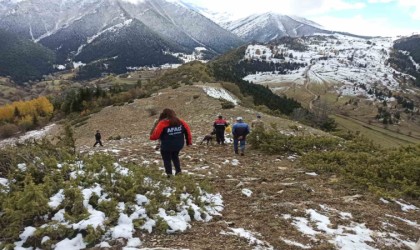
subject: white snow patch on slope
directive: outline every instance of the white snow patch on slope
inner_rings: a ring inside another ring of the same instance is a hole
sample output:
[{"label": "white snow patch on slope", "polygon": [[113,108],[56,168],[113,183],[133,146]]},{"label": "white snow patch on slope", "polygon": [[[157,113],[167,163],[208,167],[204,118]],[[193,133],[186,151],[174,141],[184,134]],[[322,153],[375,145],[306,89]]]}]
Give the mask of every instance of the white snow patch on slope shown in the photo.
[{"label": "white snow patch on slope", "polygon": [[52,208],[55,209],[61,204],[65,197],[64,194],[64,190],[62,189],[60,189],[58,193],[57,193],[51,197],[49,203],[48,201],[48,205]]},{"label": "white snow patch on slope", "polygon": [[281,237],[279,238],[287,244],[292,246],[296,246],[303,249],[310,249],[313,247],[311,246],[305,245],[298,242],[297,242],[283,238],[284,237]]},{"label": "white snow patch on slope", "polygon": [[248,197],[252,197],[251,196],[253,192],[249,189],[244,188],[243,190],[242,188],[242,194]]},{"label": "white snow patch on slope", "polygon": [[416,222],[409,220],[399,217],[391,215],[386,214],[385,216],[399,220],[404,222],[408,225],[412,226],[418,229],[420,229],[420,225]]},{"label": "white snow patch on slope", "polygon": [[17,143],[22,143],[26,141],[32,139],[36,139],[34,140],[40,139],[48,134],[50,130],[56,126],[55,124],[51,124],[39,130],[28,131],[28,132],[21,136],[17,138],[11,138],[4,140],[0,141],[0,148],[6,146],[14,145]]},{"label": "white snow patch on slope", "polygon": [[56,244],[55,250],[68,250],[70,249],[75,250],[82,249],[86,248],[86,244],[84,243],[82,234],[78,234],[75,238],[71,239],[68,239],[68,238],[61,241]]},{"label": "white snow patch on slope", "polygon": [[260,240],[255,236],[262,236],[258,233],[256,233],[249,231],[248,231],[242,228],[228,228],[233,232],[227,232],[223,231],[222,230],[220,234],[225,235],[231,235],[238,236],[238,237],[246,239],[249,243],[251,245],[255,245],[257,246],[253,248],[255,249],[263,250],[270,250],[275,249],[269,243],[265,241]]},{"label": "white snow patch on slope", "polygon": [[209,96],[218,99],[223,99],[230,102],[235,103],[233,104],[238,105],[239,101],[227,91],[225,89],[221,88],[207,87],[203,87],[203,89],[206,93]]},{"label": "white snow patch on slope", "polygon": [[404,201],[400,200],[401,201],[395,200],[394,201],[394,202],[401,206],[401,210],[405,212],[407,212],[411,210],[416,211],[420,209],[415,206],[410,204],[405,204]]},{"label": "white snow patch on slope", "polygon": [[[411,247],[416,243],[401,239],[400,235],[394,232],[390,232],[375,231],[368,228],[362,223],[358,223],[351,221],[352,215],[346,212],[341,212],[333,208],[328,207],[325,205],[320,205],[325,214],[338,216],[342,219],[347,221],[346,225],[339,225],[333,228],[331,226],[330,218],[326,215],[321,213],[314,209],[307,209],[306,214],[308,215],[309,219],[301,217],[293,217],[288,214],[283,215],[284,220],[292,220],[292,224],[302,233],[307,236],[316,241],[320,240],[316,236],[321,235],[326,238],[329,242],[333,244],[339,249],[363,249],[370,250],[377,249],[366,243],[378,242],[379,241],[389,246],[396,247],[401,247],[401,244]],[[409,225],[418,228],[419,225],[415,222],[407,220],[391,215],[385,215],[388,217],[394,218],[405,222]]]}]

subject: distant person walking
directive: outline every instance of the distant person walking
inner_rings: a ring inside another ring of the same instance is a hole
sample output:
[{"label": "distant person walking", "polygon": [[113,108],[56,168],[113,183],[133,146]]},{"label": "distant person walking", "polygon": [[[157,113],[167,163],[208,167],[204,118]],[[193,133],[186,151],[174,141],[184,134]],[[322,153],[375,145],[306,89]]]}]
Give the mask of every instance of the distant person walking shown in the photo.
[{"label": "distant person walking", "polygon": [[101,141],[101,134],[99,130],[97,130],[95,135],[95,139],[96,141],[94,145],[93,144],[93,148],[94,146],[95,148],[98,143],[102,148],[103,146],[103,145]]},{"label": "distant person walking", "polygon": [[259,114],[257,114],[255,119],[251,122],[251,128],[254,129],[264,129],[264,123],[261,118],[261,115]]},{"label": "distant person walking", "polygon": [[249,126],[248,124],[243,122],[243,118],[241,117],[237,117],[236,122],[233,126],[232,128],[232,132],[234,141],[234,150],[235,154],[239,154],[239,150],[240,148],[241,156],[243,156],[245,152],[246,137],[250,132]]},{"label": "distant person walking", "polygon": [[215,120],[214,124],[214,128],[216,135],[216,140],[218,144],[222,144],[223,146],[225,143],[225,130],[229,125],[229,123],[227,121],[222,118],[224,117],[220,115],[219,114],[218,119]]},{"label": "distant person walking", "polygon": [[155,128],[150,136],[150,140],[161,140],[160,150],[164,165],[167,176],[169,179],[172,175],[172,162],[175,168],[176,175],[181,173],[181,167],[179,158],[179,154],[181,150],[184,146],[184,139],[188,147],[189,146],[192,145],[192,137],[190,128],[188,124],[184,121],[178,118],[173,110],[169,109],[164,109],[161,114],[159,119],[160,119]]},{"label": "distant person walking", "polygon": [[261,115],[259,114],[257,114],[255,119],[251,122],[251,127],[253,130],[253,132],[256,136],[255,135],[257,142],[260,142],[260,138],[261,138],[265,130],[264,123],[261,118]]}]

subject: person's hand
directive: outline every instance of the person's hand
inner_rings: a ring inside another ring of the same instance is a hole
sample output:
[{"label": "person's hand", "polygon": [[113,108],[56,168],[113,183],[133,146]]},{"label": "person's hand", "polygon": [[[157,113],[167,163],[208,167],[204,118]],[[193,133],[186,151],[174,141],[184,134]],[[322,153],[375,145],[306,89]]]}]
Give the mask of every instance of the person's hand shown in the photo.
[{"label": "person's hand", "polygon": [[243,140],[243,136],[240,136],[239,135],[238,140]]}]

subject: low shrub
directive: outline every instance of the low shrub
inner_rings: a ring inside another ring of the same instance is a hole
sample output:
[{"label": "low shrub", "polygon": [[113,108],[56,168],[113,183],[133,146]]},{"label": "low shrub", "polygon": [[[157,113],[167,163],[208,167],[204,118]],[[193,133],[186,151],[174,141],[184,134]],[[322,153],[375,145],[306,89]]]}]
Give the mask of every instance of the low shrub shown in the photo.
[{"label": "low shrub", "polygon": [[235,104],[229,101],[225,100],[221,100],[221,103],[222,109],[231,109],[235,108]]},{"label": "low shrub", "polygon": [[149,105],[145,107],[146,112],[150,115],[148,116],[154,116],[158,114],[158,110],[155,106],[151,105]]},{"label": "low shrub", "polygon": [[367,189],[381,196],[388,197],[398,197],[405,196],[417,199],[420,198],[420,144],[415,147],[409,146],[396,149],[384,149],[376,147],[370,142],[358,138],[353,141],[347,142],[344,147],[324,152],[311,152],[303,157],[301,163],[306,169],[328,174],[337,174],[346,181]]},{"label": "low shrub", "polygon": [[19,132],[19,127],[13,124],[6,124],[0,127],[0,137],[1,139],[6,138],[8,138],[14,135]]}]

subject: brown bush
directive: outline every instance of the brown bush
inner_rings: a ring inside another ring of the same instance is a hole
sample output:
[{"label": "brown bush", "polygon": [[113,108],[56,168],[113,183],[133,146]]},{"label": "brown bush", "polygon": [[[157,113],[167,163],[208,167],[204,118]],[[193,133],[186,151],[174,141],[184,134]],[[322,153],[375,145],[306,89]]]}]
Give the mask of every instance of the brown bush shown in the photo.
[{"label": "brown bush", "polygon": [[0,127],[0,138],[8,138],[14,135],[19,132],[19,127],[13,124],[7,124]]}]

